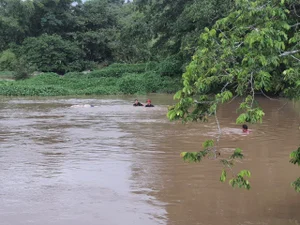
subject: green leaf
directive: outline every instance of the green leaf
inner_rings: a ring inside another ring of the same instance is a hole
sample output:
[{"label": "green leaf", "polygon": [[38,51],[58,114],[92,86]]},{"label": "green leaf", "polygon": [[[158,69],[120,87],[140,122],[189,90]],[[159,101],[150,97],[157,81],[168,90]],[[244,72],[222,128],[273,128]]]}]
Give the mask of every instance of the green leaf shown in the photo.
[{"label": "green leaf", "polygon": [[242,171],[235,177],[230,180],[229,183],[234,189],[236,187],[241,188],[245,188],[246,190],[250,190],[251,187],[249,181],[245,179],[244,179],[243,175],[244,175],[249,177],[250,175],[250,171],[243,170],[245,171]]},{"label": "green leaf", "polygon": [[175,99],[173,100],[179,100],[182,96],[182,91],[181,90],[179,91],[175,94],[173,98]]},{"label": "green leaf", "polygon": [[240,148],[236,148],[234,152],[230,157],[232,159],[238,158],[243,159],[244,155],[243,157],[242,150]]},{"label": "green leaf", "polygon": [[214,145],[214,140],[207,140],[202,144],[204,148],[207,148],[215,146]]},{"label": "green leaf", "polygon": [[247,114],[246,113],[242,113],[242,115],[241,113],[237,119],[236,118],[236,123],[239,124],[245,123],[247,119]]},{"label": "green leaf", "polygon": [[220,175],[220,180],[221,182],[225,182],[226,180],[226,178],[227,174],[225,170],[223,170],[221,176]]},{"label": "green leaf", "polygon": [[292,182],[291,185],[295,190],[296,192],[300,192],[300,176],[296,181]]},{"label": "green leaf", "polygon": [[233,166],[233,162],[225,159],[221,159],[220,162],[225,166],[229,166],[229,167]]},{"label": "green leaf", "polygon": [[251,174],[249,170],[241,170],[238,175],[238,176],[245,177],[246,176],[247,177],[251,177]]},{"label": "green leaf", "polygon": [[290,155],[290,163],[297,164],[299,167],[300,165],[300,147],[295,151],[293,151]]}]

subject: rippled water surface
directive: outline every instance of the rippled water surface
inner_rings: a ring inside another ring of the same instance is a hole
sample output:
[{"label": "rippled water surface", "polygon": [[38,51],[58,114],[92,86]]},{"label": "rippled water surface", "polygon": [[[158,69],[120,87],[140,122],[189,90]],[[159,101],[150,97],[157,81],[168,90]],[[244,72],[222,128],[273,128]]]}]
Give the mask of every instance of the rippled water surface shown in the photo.
[{"label": "rippled water surface", "polygon": [[[235,125],[237,102],[224,106],[218,114],[223,132],[220,144],[221,155],[227,156],[237,147],[241,147],[246,157],[235,169],[248,169],[252,171],[251,190],[233,190],[227,183],[223,184],[218,181],[223,166],[213,160],[205,160],[200,164],[188,164],[181,161],[180,152],[200,150],[203,141],[216,135],[216,126],[213,120],[208,123],[181,124],[169,122],[166,118],[167,106],[173,103],[171,95],[151,95],[155,108],[132,107],[133,97],[73,98],[1,98],[0,106],[0,225],[21,225],[25,224],[42,225],[133,225],[158,225],[162,224],[179,225],[233,225],[266,224],[275,225],[300,224],[300,195],[295,193],[289,184],[300,175],[300,169],[289,163],[289,153],[298,147],[300,131],[299,105],[290,102],[283,107],[284,101],[259,100],[266,113],[264,124],[251,126],[252,133],[246,136],[241,134],[240,126]],[[75,104],[95,104],[95,108],[69,108]],[[146,97],[141,97],[141,101],[145,102]]]}]

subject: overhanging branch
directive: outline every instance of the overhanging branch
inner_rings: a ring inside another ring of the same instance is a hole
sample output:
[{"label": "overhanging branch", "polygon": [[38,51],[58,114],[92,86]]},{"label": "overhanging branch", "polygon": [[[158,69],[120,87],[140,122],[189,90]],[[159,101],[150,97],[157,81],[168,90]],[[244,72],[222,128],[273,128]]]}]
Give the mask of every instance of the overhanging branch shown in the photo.
[{"label": "overhanging branch", "polygon": [[280,57],[291,55],[295,54],[299,52],[300,52],[300,50],[292,50],[294,51],[289,51],[281,53],[279,56]]},{"label": "overhanging branch", "polygon": [[300,61],[300,59],[299,59],[293,55],[291,55],[291,57],[298,61],[299,63]]},{"label": "overhanging branch", "polygon": [[200,101],[200,102],[196,100],[194,100],[194,103],[201,104],[211,104],[214,102],[212,101]]},{"label": "overhanging branch", "polygon": [[300,23],[295,23],[297,24],[291,25],[291,27],[295,27],[300,26]]}]

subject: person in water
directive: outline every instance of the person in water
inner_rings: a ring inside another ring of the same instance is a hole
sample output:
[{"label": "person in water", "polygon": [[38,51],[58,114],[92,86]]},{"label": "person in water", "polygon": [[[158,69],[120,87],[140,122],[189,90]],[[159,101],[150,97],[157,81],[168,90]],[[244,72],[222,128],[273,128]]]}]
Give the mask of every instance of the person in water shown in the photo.
[{"label": "person in water", "polygon": [[133,106],[145,106],[143,104],[138,101],[138,99],[135,99],[135,104],[134,102]]},{"label": "person in water", "polygon": [[147,105],[146,103],[145,107],[153,107],[155,106],[151,104],[151,100],[149,98],[147,101]]},{"label": "person in water", "polygon": [[243,134],[244,133],[249,134],[250,132],[247,125],[245,123],[242,127]]}]

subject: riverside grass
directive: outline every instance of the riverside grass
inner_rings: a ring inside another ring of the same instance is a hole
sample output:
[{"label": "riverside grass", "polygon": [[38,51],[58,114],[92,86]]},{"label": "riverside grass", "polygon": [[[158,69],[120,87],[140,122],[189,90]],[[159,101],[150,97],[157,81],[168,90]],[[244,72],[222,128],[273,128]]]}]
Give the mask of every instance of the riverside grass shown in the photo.
[{"label": "riverside grass", "polygon": [[162,76],[154,71],[147,71],[145,64],[123,65],[117,64],[100,70],[96,70],[86,74],[77,72],[68,73],[63,76],[61,76],[55,73],[46,73],[35,76],[28,79],[15,81],[0,81],[0,95],[5,96],[56,96],[79,95],[105,95],[128,94],[165,93],[173,93],[181,87],[181,78],[175,77]]}]

